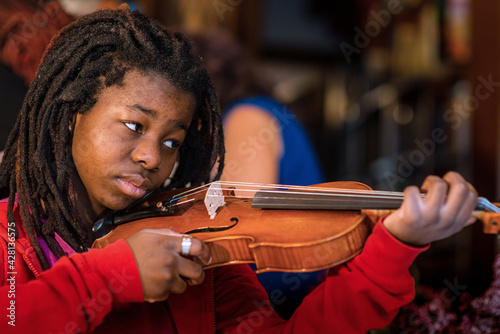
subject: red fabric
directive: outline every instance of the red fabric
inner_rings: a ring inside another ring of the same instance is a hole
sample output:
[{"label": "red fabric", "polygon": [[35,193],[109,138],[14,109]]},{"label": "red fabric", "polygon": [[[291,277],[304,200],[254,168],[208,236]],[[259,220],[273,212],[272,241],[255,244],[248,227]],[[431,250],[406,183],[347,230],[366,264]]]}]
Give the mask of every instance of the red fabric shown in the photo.
[{"label": "red fabric", "polygon": [[[410,302],[414,295],[414,282],[408,271],[409,266],[417,255],[426,249],[409,247],[399,242],[387,232],[381,223],[377,224],[362,253],[347,264],[332,269],[325,281],[306,297],[291,319],[287,322],[277,316],[271,308],[264,290],[258,283],[256,276],[247,265],[231,265],[207,271],[205,282],[199,286],[191,287],[183,294],[170,296],[167,303],[140,303],[143,299],[141,282],[132,252],[125,241],[121,240],[100,250],[95,250],[62,258],[50,269],[43,272],[22,230],[16,244],[14,298],[8,297],[13,285],[5,279],[12,276],[5,271],[9,251],[6,216],[7,203],[0,203],[0,257],[4,262],[0,270],[0,275],[3,279],[0,295],[0,333],[71,333],[76,332],[115,333],[174,333],[174,326],[178,333],[246,333],[363,333],[370,329],[383,327],[390,323],[400,307]],[[11,300],[15,300],[15,327],[9,325],[8,308]]]}]

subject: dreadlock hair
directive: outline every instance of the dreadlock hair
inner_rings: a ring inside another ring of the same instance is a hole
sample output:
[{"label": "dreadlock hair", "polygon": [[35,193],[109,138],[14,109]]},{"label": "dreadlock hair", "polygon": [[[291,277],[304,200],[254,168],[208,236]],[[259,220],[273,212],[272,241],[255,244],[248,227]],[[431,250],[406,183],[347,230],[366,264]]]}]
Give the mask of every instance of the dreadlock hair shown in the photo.
[{"label": "dreadlock hair", "polygon": [[173,188],[188,185],[196,186],[209,181],[212,168],[218,161],[217,180],[222,173],[224,158],[223,135],[218,103],[213,85],[199,58],[192,54],[190,43],[179,33],[170,32],[148,17],[123,5],[116,10],[103,10],[84,16],[62,29],[52,40],[43,57],[40,67],[28,92],[14,128],[9,136],[0,170],[0,194],[3,198],[9,196],[8,219],[14,221],[14,205],[16,193],[24,228],[44,268],[48,268],[48,263],[44,256],[37,238],[43,238],[55,255],[59,257],[64,254],[55,240],[55,232],[79,252],[84,251],[88,242],[87,229],[81,223],[76,208],[74,194],[70,176],[76,172],[72,158],[72,135],[70,126],[75,115],[87,113],[96,103],[98,93],[106,87],[122,84],[125,73],[133,69],[148,73],[156,73],[162,75],[179,90],[192,93],[196,101],[196,110],[179,155],[179,164],[169,186]]}]

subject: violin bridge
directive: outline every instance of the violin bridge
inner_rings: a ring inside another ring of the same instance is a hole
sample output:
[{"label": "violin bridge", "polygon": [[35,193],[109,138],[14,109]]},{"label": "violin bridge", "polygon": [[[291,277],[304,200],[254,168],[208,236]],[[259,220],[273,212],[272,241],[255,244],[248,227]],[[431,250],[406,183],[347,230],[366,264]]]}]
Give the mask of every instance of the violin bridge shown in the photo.
[{"label": "violin bridge", "polygon": [[204,202],[211,220],[217,215],[217,209],[225,204],[224,197],[221,185],[219,182],[213,182],[209,187],[205,196]]}]

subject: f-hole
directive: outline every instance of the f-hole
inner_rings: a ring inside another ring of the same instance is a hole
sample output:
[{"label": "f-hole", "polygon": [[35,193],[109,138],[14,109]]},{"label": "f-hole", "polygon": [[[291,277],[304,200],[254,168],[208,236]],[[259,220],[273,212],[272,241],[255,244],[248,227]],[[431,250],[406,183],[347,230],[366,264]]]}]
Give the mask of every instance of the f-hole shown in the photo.
[{"label": "f-hole", "polygon": [[222,227],[210,227],[194,229],[189,231],[185,232],[185,234],[202,233],[207,233],[214,232],[225,231],[230,229],[234,227],[238,224],[239,220],[237,217],[233,217],[229,220],[232,222],[234,222],[233,224],[228,226]]}]

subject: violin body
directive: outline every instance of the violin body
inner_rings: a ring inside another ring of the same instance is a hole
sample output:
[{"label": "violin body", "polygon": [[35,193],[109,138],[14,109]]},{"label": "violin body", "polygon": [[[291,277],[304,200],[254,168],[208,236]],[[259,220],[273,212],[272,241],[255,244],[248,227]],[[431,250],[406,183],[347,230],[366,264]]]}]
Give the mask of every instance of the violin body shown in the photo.
[{"label": "violin body", "polygon": [[[219,208],[215,217],[210,219],[203,201],[198,201],[180,208],[170,216],[154,217],[132,221],[118,226],[110,234],[95,241],[92,248],[101,248],[119,239],[127,237],[145,228],[155,229],[168,228],[180,233],[186,233],[204,241],[211,250],[212,262],[208,268],[237,263],[255,263],[258,272],[276,271],[293,272],[315,271],[331,267],[347,261],[361,252],[363,245],[378,217],[358,211],[306,210],[280,210],[251,208],[251,199],[238,199],[232,200],[226,196],[226,204]],[[353,189],[371,189],[362,183],[341,181],[321,184],[322,187]],[[213,232],[206,230],[219,230]]]},{"label": "violin body", "polygon": [[[309,210],[288,208],[284,209],[265,209],[252,207],[252,198],[245,198],[234,196],[232,190],[226,190],[223,197],[225,202],[216,208],[216,214],[211,218],[207,212],[207,207],[203,200],[198,199],[189,201],[172,209],[168,214],[133,220],[113,227],[113,231],[96,239],[92,248],[102,248],[119,239],[124,239],[146,228],[151,229],[168,228],[182,234],[188,234],[205,242],[211,251],[212,261],[208,268],[240,263],[255,263],[257,273],[271,271],[294,272],[308,272],[329,268],[345,262],[359,254],[375,223],[383,216],[390,214],[394,210],[388,209],[377,209],[345,210],[339,209],[327,210],[319,209]],[[340,181],[315,185],[314,188],[345,189],[354,191],[373,192],[368,186],[357,182]],[[485,233],[498,233],[497,218],[499,214],[491,212],[481,212],[479,218],[485,218]],[[159,205],[165,197],[171,197],[173,193],[162,193],[149,200],[147,205],[152,207],[156,201]]]}]

